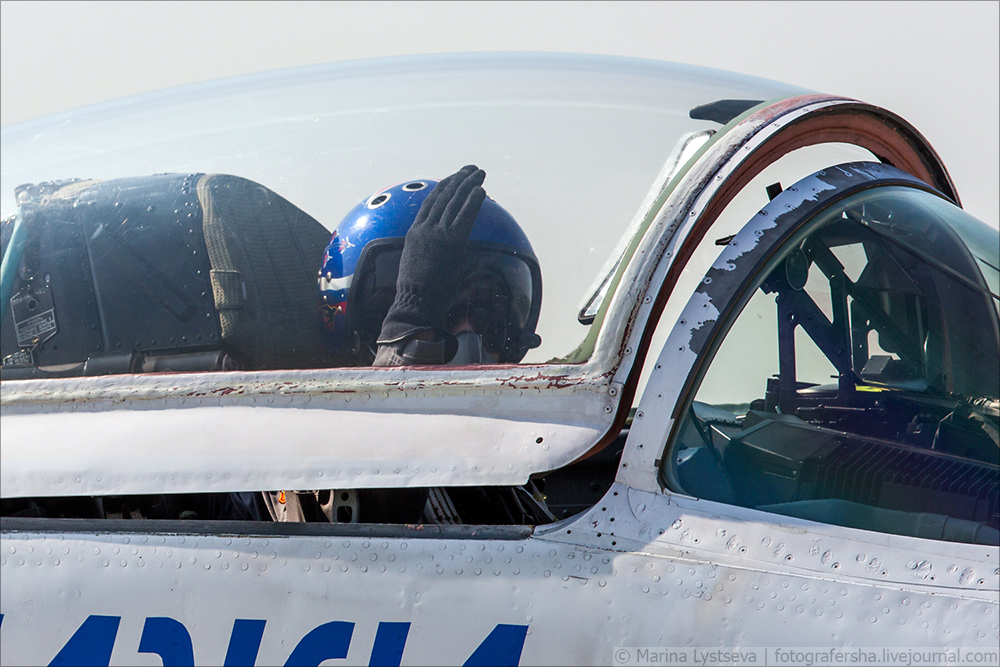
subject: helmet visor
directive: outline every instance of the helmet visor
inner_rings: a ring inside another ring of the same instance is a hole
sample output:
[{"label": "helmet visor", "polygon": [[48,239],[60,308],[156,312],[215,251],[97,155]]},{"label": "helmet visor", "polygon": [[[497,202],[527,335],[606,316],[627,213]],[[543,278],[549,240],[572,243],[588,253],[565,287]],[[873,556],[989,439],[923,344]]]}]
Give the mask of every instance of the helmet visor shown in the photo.
[{"label": "helmet visor", "polygon": [[[524,259],[499,250],[472,247],[471,243],[463,263],[462,278],[444,327],[453,333],[473,331],[482,337],[484,349],[499,356],[504,349],[516,345],[522,332],[532,326],[532,301],[535,291],[532,270]],[[391,243],[376,244],[366,249],[355,276],[348,312],[363,340],[374,351],[374,342],[381,329],[382,322],[395,298],[402,244],[401,238]]]},{"label": "helmet visor", "polygon": [[375,341],[381,329],[382,323],[396,296],[396,285],[402,248],[402,238],[395,242],[376,244],[366,249],[359,262],[348,303],[347,310],[351,323],[351,327],[359,333],[362,343],[369,348],[373,355],[376,350]]},{"label": "helmet visor", "polygon": [[531,270],[522,259],[501,252],[486,250],[471,250],[467,256],[460,287],[446,321],[446,328],[453,333],[470,330],[481,336],[484,348],[491,353],[499,355],[509,344],[511,338],[517,339],[528,324],[532,304],[533,286]]}]

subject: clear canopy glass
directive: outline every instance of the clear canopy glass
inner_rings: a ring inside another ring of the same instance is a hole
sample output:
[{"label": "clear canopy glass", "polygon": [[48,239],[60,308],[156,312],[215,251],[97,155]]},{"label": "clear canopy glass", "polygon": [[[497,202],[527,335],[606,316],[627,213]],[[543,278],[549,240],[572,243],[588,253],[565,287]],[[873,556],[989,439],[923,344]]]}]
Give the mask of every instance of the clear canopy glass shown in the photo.
[{"label": "clear canopy glass", "polygon": [[821,212],[780,248],[744,291],[742,312],[730,318],[728,331],[699,381],[663,461],[665,475],[675,490],[700,497],[833,524],[948,541],[994,544],[1000,539],[1000,511],[997,504],[997,465],[1000,460],[1000,328],[995,261],[1000,249],[996,233],[939,196],[909,187],[881,186],[852,194]]},{"label": "clear canopy glass", "polygon": [[[261,185],[289,201],[331,233],[349,210],[381,188],[414,179],[439,179],[472,162],[486,170],[486,192],[512,214],[529,238],[540,265],[544,292],[537,329],[542,345],[528,352],[523,363],[543,363],[573,351],[588,331],[577,316],[606,263],[671,156],[692,133],[721,129],[726,112],[691,114],[692,109],[728,99],[753,103],[807,92],[792,86],[713,70],[650,61],[583,56],[478,54],[361,61],[294,69],[188,86],[102,104],[3,128],[0,167],[0,213],[6,221],[16,212],[15,187],[74,178],[106,180],[162,174],[231,174]],[[167,271],[169,257],[149,255],[140,261]],[[303,268],[315,275],[324,259],[316,255],[314,265]]]}]

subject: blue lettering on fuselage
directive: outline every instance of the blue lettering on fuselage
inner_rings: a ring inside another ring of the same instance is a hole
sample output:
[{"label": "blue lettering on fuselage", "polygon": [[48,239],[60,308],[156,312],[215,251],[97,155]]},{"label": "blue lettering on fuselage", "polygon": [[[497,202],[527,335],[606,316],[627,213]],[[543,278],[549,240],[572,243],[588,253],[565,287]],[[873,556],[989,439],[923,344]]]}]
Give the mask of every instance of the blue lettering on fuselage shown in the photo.
[{"label": "blue lettering on fuselage", "polygon": [[410,626],[409,622],[380,622],[378,628],[369,662],[369,667],[399,667]]},{"label": "blue lettering on fuselage", "polygon": [[[50,666],[68,665],[109,666],[121,620],[121,616],[91,615],[85,620],[51,661]],[[137,652],[157,654],[165,667],[193,667],[195,663],[194,649],[189,631],[180,621],[167,617],[146,617]],[[286,667],[299,666],[315,666],[326,660],[346,658],[356,624],[345,621],[332,621],[315,627],[303,636],[285,662]],[[497,624],[464,663],[465,667],[494,667],[519,665],[528,625]],[[236,619],[231,632],[224,665],[255,665],[267,621],[259,619]],[[379,622],[369,661],[369,667],[400,667],[410,627],[410,622]]]},{"label": "blue lettering on fuselage", "polygon": [[165,617],[147,617],[145,622],[138,649],[138,653],[153,653],[159,655],[165,667],[182,667],[194,665],[194,653],[190,636],[184,625],[174,619]]},{"label": "blue lettering on fuselage", "polygon": [[105,667],[109,664],[121,617],[113,616],[91,615],[83,623],[57,654],[53,660],[49,663],[50,667],[57,666],[76,666],[83,667],[100,666]]},{"label": "blue lettering on fuselage", "polygon": [[355,623],[336,621],[318,626],[305,635],[295,648],[285,663],[285,667],[315,667],[325,660],[346,658],[350,644]]},{"label": "blue lettering on fuselage", "polygon": [[236,619],[231,634],[223,667],[239,667],[255,664],[262,638],[266,621],[262,620]]},{"label": "blue lettering on fuselage", "polygon": [[518,665],[526,636],[528,626],[498,624],[468,659],[464,664],[464,667],[502,667],[510,665]]}]

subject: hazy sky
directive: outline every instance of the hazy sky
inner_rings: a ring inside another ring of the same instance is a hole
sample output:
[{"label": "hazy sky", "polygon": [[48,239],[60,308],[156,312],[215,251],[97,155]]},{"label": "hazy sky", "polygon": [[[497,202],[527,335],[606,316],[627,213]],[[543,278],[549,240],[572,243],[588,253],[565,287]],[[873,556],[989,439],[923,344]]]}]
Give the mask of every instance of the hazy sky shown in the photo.
[{"label": "hazy sky", "polygon": [[469,51],[546,51],[599,53],[676,61],[746,73],[871,102],[900,114],[924,133],[944,158],[967,210],[996,228],[1000,219],[1000,2],[777,2],[773,3],[651,2],[427,2],[223,2],[4,2],[0,24],[0,123],[6,125],[45,114],[141,92],[248,72],[341,60],[418,53]]}]

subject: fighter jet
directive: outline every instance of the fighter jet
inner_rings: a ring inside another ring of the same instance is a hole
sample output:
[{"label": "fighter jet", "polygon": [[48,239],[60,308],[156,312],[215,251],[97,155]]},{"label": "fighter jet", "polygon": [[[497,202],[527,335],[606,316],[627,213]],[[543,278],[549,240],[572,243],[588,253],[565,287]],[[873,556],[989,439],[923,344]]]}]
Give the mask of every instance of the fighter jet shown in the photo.
[{"label": "fighter jet", "polygon": [[[349,62],[260,74],[142,95],[4,127],[0,176],[2,231],[0,661],[5,665],[305,665],[776,664],[979,660],[994,665],[1000,655],[1000,242],[997,231],[963,211],[956,187],[932,145],[901,116],[865,102],[725,72],[645,60],[559,55],[460,55]],[[481,167],[485,197],[465,247],[442,269],[463,281],[439,310],[448,323],[438,362],[378,364],[385,312],[396,305],[415,221],[463,163]]]}]

